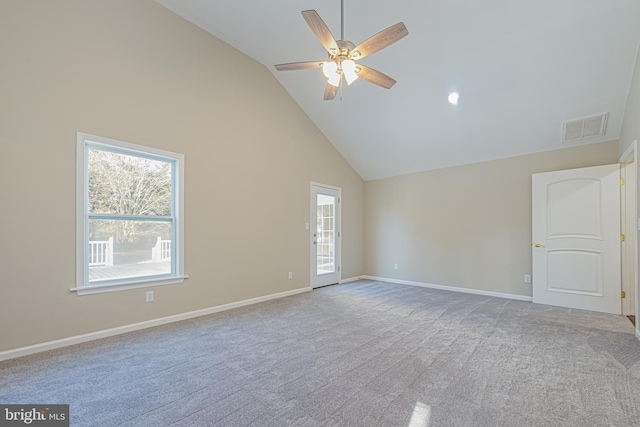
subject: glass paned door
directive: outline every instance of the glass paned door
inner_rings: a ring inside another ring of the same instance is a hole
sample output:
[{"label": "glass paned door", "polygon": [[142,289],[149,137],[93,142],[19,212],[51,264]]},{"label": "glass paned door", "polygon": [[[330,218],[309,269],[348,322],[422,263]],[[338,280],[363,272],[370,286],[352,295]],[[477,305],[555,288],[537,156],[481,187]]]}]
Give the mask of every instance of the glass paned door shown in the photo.
[{"label": "glass paned door", "polygon": [[311,237],[312,241],[311,249],[312,255],[312,286],[315,287],[338,283],[340,279],[339,263],[340,211],[340,189],[321,185],[313,184],[311,197],[312,201]]}]

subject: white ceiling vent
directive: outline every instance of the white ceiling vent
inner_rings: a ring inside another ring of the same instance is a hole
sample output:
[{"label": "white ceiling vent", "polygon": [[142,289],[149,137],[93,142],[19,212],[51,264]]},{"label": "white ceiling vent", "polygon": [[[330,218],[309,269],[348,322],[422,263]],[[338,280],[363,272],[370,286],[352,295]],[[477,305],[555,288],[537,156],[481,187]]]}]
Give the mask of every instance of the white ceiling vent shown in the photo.
[{"label": "white ceiling vent", "polygon": [[603,113],[601,114],[563,122],[562,125],[562,142],[568,142],[597,136],[601,136],[605,135],[608,113]]}]

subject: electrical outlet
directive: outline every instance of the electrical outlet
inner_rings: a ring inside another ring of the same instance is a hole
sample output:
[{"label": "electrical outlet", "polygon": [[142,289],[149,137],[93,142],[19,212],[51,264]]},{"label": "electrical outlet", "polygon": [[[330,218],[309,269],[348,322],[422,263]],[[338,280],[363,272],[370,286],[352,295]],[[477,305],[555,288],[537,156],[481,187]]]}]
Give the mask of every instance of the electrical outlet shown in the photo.
[{"label": "electrical outlet", "polygon": [[394,269],[397,270],[398,270],[398,264],[396,263],[394,263]]},{"label": "electrical outlet", "polygon": [[288,279],[292,279],[292,272],[289,272],[288,275]]},{"label": "electrical outlet", "polygon": [[524,282],[527,283],[531,283],[531,275],[525,275],[524,278]]},{"label": "electrical outlet", "polygon": [[154,300],[154,291],[147,291],[146,294],[146,301],[147,303],[155,301]]}]

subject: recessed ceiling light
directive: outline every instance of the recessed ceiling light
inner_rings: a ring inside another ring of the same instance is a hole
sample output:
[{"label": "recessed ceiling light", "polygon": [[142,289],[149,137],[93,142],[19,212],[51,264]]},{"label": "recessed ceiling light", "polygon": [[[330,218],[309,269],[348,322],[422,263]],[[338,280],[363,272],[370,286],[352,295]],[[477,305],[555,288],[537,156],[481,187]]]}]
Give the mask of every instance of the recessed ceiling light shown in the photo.
[{"label": "recessed ceiling light", "polygon": [[453,105],[457,105],[458,103],[459,95],[457,92],[453,92],[449,94],[448,99],[449,103]]}]

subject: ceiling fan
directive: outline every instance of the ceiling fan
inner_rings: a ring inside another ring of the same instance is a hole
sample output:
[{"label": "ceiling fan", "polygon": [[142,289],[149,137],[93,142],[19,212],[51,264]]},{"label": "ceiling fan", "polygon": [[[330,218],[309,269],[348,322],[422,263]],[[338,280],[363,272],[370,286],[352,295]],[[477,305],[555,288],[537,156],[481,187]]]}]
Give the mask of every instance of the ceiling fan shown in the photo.
[{"label": "ceiling fan", "polygon": [[397,81],[375,69],[354,62],[379,51],[405,37],[409,33],[404,24],[400,22],[376,34],[358,45],[344,39],[344,0],[341,0],[341,40],[336,40],[324,22],[315,10],[306,10],[301,12],[305,20],[317,38],[328,52],[328,61],[311,61],[290,63],[275,65],[276,70],[283,71],[301,70],[315,68],[322,68],[324,74],[328,79],[324,94],[324,100],[334,100],[343,79],[350,85],[359,77],[369,82],[389,90]]}]

